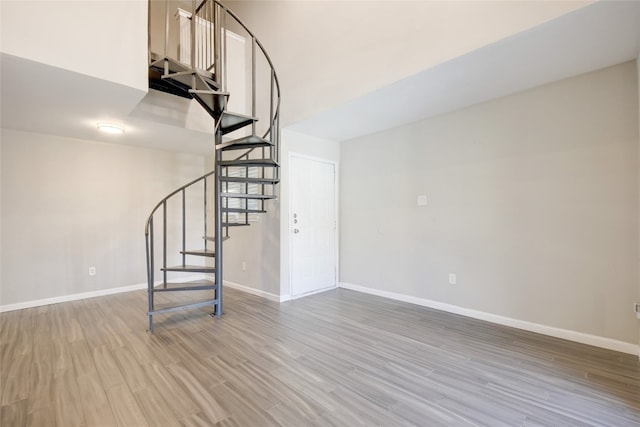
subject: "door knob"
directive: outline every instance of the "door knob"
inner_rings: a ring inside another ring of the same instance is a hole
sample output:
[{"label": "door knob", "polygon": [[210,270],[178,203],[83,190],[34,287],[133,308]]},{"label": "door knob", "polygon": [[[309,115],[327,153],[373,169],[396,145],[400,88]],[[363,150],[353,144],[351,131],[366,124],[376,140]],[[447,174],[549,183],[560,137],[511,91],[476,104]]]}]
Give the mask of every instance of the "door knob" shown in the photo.
[{"label": "door knob", "polygon": [[299,233],[299,229],[293,229],[293,233],[295,234]]}]

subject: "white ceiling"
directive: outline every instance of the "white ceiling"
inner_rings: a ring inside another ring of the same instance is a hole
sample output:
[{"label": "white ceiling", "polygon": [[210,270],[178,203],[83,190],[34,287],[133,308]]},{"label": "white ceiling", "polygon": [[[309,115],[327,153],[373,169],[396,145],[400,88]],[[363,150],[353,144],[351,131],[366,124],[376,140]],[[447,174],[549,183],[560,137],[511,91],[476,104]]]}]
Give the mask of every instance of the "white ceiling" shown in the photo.
[{"label": "white ceiling", "polygon": [[[212,153],[213,137],[213,124],[207,114],[193,101],[154,91],[148,93],[129,87],[2,53],[1,60],[1,125],[5,128],[55,135],[86,140],[121,144],[204,155]],[[127,131],[122,135],[111,135],[97,131],[98,121],[108,121],[123,124]]]},{"label": "white ceiling", "polygon": [[[640,1],[626,2],[600,2],[583,8],[542,25],[417,74],[289,127],[297,131],[337,141],[350,139],[423,119],[564,78],[634,59],[640,50]],[[153,91],[149,93],[9,55],[1,54],[1,127],[89,140],[140,146],[204,155],[212,153],[212,136],[208,129],[211,124],[205,113],[191,101]],[[126,134],[117,136],[98,133],[95,123],[105,120],[123,123],[127,129]]]},{"label": "white ceiling", "polygon": [[291,126],[292,130],[336,141],[347,140],[449,112],[565,78],[635,59],[640,51],[640,1],[616,2],[608,1],[593,4],[526,31],[424,71]]}]

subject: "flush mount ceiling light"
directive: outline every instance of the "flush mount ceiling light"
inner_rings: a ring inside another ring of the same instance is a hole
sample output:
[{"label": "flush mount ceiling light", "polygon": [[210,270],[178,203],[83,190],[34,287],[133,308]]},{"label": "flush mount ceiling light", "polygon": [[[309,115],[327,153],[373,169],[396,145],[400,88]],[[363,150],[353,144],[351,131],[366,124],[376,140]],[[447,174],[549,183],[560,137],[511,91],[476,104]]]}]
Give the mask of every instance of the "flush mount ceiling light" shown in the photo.
[{"label": "flush mount ceiling light", "polygon": [[101,122],[97,124],[98,131],[99,130],[106,133],[115,134],[120,134],[124,133],[125,129],[124,126],[117,124],[111,123]]}]

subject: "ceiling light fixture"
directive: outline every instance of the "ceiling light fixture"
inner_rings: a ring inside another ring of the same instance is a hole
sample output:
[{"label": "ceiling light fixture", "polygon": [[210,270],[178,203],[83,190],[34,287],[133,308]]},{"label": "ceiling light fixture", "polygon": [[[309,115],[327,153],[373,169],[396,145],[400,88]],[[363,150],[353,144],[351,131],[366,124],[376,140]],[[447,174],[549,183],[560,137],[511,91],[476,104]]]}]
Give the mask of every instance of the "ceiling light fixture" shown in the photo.
[{"label": "ceiling light fixture", "polygon": [[124,126],[112,123],[108,123],[102,122],[97,124],[97,128],[101,131],[107,133],[116,134],[120,134],[124,133],[125,129]]}]

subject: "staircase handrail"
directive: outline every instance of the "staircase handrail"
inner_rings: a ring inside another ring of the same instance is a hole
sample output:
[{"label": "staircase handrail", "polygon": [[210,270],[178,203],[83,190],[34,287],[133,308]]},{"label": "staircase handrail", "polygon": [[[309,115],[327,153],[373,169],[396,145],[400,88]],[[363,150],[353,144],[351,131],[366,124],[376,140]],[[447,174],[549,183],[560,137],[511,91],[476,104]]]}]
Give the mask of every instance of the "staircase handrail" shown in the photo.
[{"label": "staircase handrail", "polygon": [[149,234],[149,228],[154,215],[158,209],[172,197],[177,194],[191,186],[201,181],[214,174],[216,170],[213,170],[201,176],[182,186],[169,194],[160,201],[154,208],[151,212],[147,219],[145,226],[145,235],[148,236]]}]

